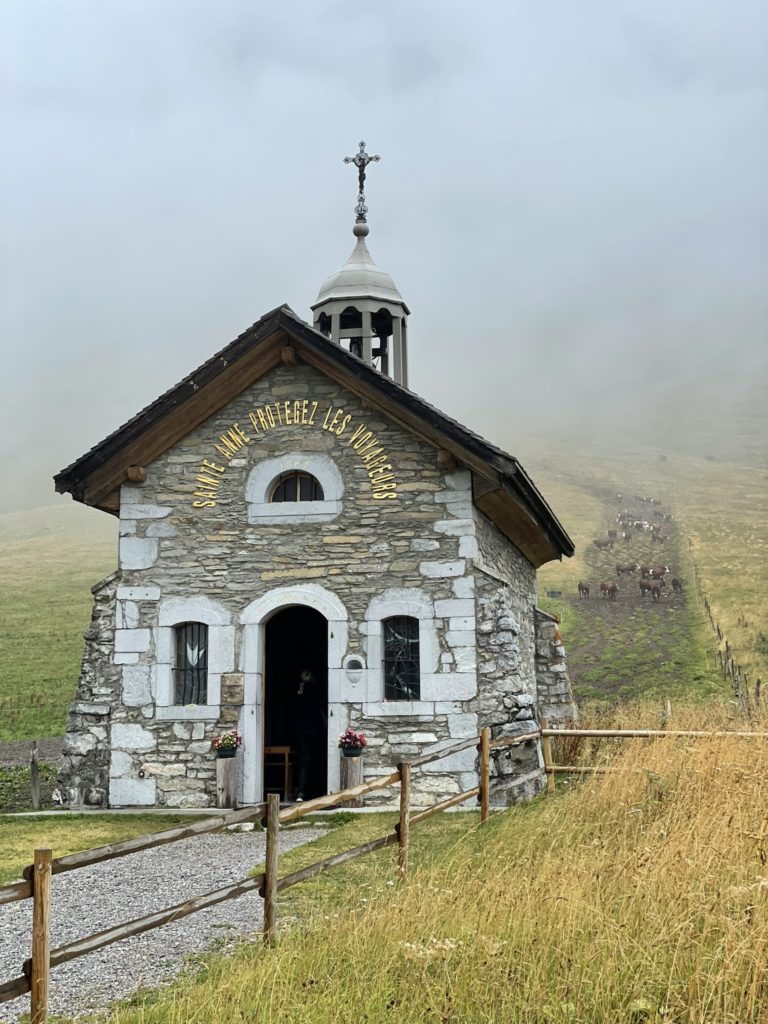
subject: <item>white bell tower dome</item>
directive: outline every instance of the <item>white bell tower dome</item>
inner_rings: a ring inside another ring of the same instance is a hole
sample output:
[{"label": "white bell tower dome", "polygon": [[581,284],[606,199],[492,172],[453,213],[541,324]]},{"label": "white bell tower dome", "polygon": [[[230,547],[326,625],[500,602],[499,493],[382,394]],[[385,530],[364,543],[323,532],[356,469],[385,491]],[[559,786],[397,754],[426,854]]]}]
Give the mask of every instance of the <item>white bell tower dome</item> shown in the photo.
[{"label": "white bell tower dome", "polygon": [[343,267],[324,282],[312,307],[314,326],[325,334],[336,344],[343,346],[371,366],[405,387],[408,381],[407,364],[407,318],[409,311],[391,277],[374,263],[365,241],[369,233],[364,190],[365,170],[368,163],[379,160],[380,156],[369,156],[365,151],[365,143],[361,141],[357,155],[344,159],[358,166],[359,186],[353,233],[357,240],[351,255]]}]

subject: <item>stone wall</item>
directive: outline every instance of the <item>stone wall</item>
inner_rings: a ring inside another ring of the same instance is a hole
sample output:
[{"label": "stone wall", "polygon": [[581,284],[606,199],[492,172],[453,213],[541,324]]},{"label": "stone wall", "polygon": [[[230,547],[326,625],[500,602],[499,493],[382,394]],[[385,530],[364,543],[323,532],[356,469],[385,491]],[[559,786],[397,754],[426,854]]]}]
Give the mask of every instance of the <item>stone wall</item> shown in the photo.
[{"label": "stone wall", "polygon": [[[482,725],[491,726],[492,738],[517,735],[536,728],[535,636],[533,618],[536,589],[535,570],[525,558],[482,513],[477,512],[477,572],[476,576],[478,663],[479,693],[473,704]],[[501,806],[532,796],[546,786],[539,742],[532,741],[494,754],[491,765],[491,804]]]},{"label": "stone wall", "polygon": [[547,719],[550,725],[571,725],[577,723],[578,715],[567,672],[566,653],[559,631],[558,620],[548,613],[536,607],[535,612],[536,640],[536,666],[537,696],[539,716]]},{"label": "stone wall", "polygon": [[68,716],[62,764],[53,801],[66,805],[102,806],[106,804],[109,790],[110,730],[111,712],[120,700],[120,670],[112,661],[115,626],[115,600],[120,573],[114,573],[92,588],[94,600],[90,624],[84,635],[85,645],[76,697]]}]

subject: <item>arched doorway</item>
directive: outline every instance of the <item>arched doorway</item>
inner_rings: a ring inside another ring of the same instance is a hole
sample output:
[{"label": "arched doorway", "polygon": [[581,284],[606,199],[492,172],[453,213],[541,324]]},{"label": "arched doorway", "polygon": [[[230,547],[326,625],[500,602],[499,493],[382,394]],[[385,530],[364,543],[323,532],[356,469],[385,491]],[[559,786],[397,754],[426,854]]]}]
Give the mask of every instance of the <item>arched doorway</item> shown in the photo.
[{"label": "arched doorway", "polygon": [[282,799],[309,798],[327,793],[328,679],[328,622],[320,612],[305,606],[291,606],[275,612],[266,623],[264,629],[264,793],[279,792]]}]

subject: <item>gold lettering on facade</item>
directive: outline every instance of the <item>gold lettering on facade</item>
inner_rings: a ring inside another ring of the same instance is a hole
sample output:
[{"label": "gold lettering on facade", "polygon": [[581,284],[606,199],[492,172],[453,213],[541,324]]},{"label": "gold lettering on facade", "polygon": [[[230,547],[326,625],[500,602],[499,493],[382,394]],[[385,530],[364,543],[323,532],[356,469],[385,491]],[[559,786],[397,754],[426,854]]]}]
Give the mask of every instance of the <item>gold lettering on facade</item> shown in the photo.
[{"label": "gold lettering on facade", "polygon": [[[397,483],[393,466],[380,439],[363,423],[354,421],[354,415],[331,403],[323,412],[318,402],[307,399],[295,399],[266,403],[247,412],[251,433],[247,433],[238,422],[233,422],[213,444],[213,448],[226,462],[220,463],[206,458],[201,460],[195,479],[192,504],[193,508],[216,508],[223,477],[232,459],[253,441],[279,426],[317,426],[338,438],[345,437],[347,445],[357,454],[366,470],[371,485],[372,497],[377,500],[391,500],[397,498]],[[323,421],[315,419],[319,410]]]},{"label": "gold lettering on facade", "polygon": [[344,410],[340,409],[336,409],[332,420],[328,428],[329,432],[334,432],[334,427],[335,429],[337,423],[342,416]]}]

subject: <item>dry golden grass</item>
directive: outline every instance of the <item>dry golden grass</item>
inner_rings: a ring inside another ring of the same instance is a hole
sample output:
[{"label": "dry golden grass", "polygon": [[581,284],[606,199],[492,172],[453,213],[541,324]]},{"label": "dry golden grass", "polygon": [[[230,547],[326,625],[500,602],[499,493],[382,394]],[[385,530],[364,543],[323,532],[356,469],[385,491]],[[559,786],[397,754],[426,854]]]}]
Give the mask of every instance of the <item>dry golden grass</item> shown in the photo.
[{"label": "dry golden grass", "polygon": [[[254,944],[231,958],[214,961],[201,976],[113,1014],[112,1024],[177,1024],[217,1020],[312,1022],[525,1022],[529,1024],[613,1024],[620,1022],[756,1024],[768,1014],[768,867],[768,818],[765,801],[768,754],[766,741],[729,739],[632,741],[623,745],[614,765],[644,771],[591,777],[584,783],[563,785],[555,797],[496,815],[481,829],[473,816],[448,815],[444,823],[452,839],[438,856],[419,856],[406,884],[396,886],[391,851],[369,858],[365,903],[359,887],[334,888],[334,901],[301,927],[294,922],[271,950]],[[731,710],[701,718],[692,709],[672,709],[680,724],[725,725]]]}]

